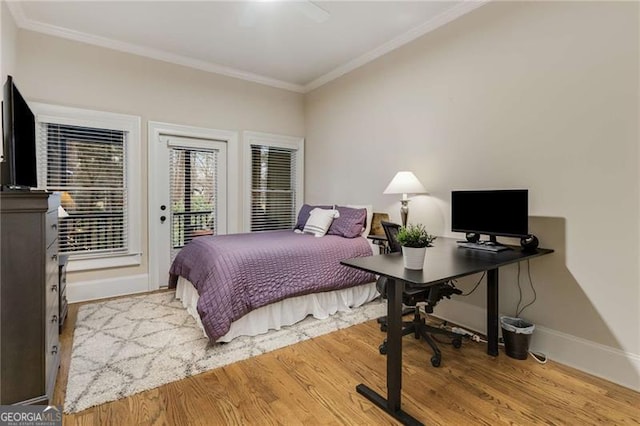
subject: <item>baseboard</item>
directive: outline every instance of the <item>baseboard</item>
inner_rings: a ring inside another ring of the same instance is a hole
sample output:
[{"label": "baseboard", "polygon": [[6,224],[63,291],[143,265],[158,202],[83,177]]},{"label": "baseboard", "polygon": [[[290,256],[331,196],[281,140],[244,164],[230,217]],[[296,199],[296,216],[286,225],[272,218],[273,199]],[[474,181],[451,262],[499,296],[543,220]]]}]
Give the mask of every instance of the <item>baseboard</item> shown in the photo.
[{"label": "baseboard", "polygon": [[[551,329],[537,325],[530,343],[530,349],[537,352],[543,352],[552,360],[640,392],[640,355],[624,351]],[[458,301],[451,300],[446,303],[439,304],[434,316],[457,324],[472,331],[482,334],[486,334],[486,309]]]},{"label": "baseboard", "polygon": [[130,276],[80,282],[75,282],[67,283],[67,298],[69,303],[74,303],[125,295],[145,292],[149,291],[149,279],[148,274],[142,274]]}]

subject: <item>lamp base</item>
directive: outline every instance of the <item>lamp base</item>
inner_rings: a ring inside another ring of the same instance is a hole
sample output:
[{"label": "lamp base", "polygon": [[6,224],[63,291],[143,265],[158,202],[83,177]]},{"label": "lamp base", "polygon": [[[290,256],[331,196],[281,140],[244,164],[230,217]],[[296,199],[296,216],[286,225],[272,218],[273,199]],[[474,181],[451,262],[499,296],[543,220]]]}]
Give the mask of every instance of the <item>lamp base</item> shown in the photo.
[{"label": "lamp base", "polygon": [[409,200],[401,200],[401,214],[402,226],[405,227],[407,226],[408,212],[409,212],[408,205]]}]

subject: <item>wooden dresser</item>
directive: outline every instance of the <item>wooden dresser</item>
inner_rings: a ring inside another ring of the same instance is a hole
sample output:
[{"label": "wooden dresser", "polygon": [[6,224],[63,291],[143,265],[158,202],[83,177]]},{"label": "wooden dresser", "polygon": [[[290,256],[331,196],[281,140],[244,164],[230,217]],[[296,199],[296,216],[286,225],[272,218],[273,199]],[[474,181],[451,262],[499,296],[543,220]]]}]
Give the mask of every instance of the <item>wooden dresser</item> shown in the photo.
[{"label": "wooden dresser", "polygon": [[57,210],[60,202],[59,195],[37,191],[8,191],[0,193],[0,256],[1,260],[0,281],[0,404],[49,404],[52,396],[60,360],[59,349],[59,295]]}]

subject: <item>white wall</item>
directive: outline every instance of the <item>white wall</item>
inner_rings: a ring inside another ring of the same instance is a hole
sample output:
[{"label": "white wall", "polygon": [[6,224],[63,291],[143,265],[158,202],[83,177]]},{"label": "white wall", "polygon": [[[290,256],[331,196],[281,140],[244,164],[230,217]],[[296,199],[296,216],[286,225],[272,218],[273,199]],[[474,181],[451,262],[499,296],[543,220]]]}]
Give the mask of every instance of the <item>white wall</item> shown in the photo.
[{"label": "white wall", "polygon": [[15,78],[16,57],[17,28],[14,20],[8,9],[6,2],[2,1],[0,6],[1,40],[1,51],[0,64],[2,80],[2,85],[6,79],[7,75],[13,75]]},{"label": "white wall", "polygon": [[[543,246],[556,249],[556,254],[531,261],[532,275],[539,300],[522,314],[540,327],[533,345],[557,359],[640,390],[640,375],[639,192],[638,113],[638,3],[591,2],[493,2],[307,95],[305,102],[307,153],[305,194],[308,202],[373,203],[376,211],[386,211],[399,221],[399,198],[381,194],[397,170],[412,169],[431,193],[411,202],[409,222],[424,222],[433,234],[450,235],[450,191],[454,189],[528,188],[530,192],[530,231],[538,235]],[[479,292],[458,303],[442,303],[437,309],[440,314],[483,331],[484,285]],[[501,311],[513,315],[517,302],[516,267],[501,269]],[[588,363],[583,362],[584,350],[599,354]],[[477,277],[464,280],[460,286],[469,289]],[[524,297],[532,297],[527,284]]]},{"label": "white wall", "polygon": [[81,282],[91,285],[118,277],[128,277],[137,283],[145,278],[148,271],[147,228],[147,121],[155,121],[233,131],[251,130],[296,136],[304,136],[303,96],[299,94],[116,51],[19,29],[17,47],[17,82],[23,95],[30,101],[142,116],[142,163],[143,188],[142,207],[143,263],[138,267],[119,268],[70,274],[70,289]]}]

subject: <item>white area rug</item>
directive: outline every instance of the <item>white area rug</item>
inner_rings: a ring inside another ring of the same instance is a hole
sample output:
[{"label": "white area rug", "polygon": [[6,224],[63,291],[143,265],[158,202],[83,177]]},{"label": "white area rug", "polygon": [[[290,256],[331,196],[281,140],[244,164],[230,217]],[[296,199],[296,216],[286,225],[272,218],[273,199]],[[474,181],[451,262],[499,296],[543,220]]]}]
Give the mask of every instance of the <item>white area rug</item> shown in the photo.
[{"label": "white area rug", "polygon": [[376,318],[386,313],[386,304],[377,300],[348,312],[339,312],[327,319],[321,320],[310,317],[295,325],[254,337],[240,337],[226,344],[210,345],[192,318],[175,298],[173,292],[166,292],[83,305],[79,310],[75,330],[64,409],[65,413],[77,412],[102,403],[115,400],[238,361]]}]

